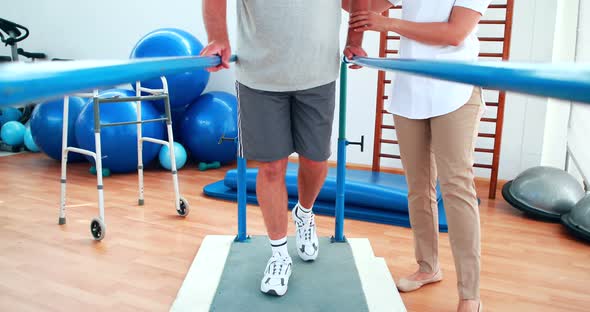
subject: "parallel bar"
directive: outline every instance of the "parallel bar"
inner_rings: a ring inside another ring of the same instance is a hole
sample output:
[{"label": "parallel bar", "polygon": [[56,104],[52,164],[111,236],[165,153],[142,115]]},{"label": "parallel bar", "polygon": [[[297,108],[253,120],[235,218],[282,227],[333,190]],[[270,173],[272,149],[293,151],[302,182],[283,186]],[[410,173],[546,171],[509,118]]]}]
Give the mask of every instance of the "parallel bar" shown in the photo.
[{"label": "parallel bar", "polygon": [[387,49],[389,50],[385,50],[385,53],[390,54],[398,54],[399,52],[399,50],[391,50]]},{"label": "parallel bar", "polygon": [[238,233],[236,239],[237,242],[244,242],[248,240],[247,229],[247,201],[246,178],[246,170],[247,164],[246,159],[242,157],[238,157],[237,164],[237,168],[238,172],[237,179],[238,213]]},{"label": "parallel bar", "polygon": [[389,40],[399,40],[402,38],[399,36],[386,36],[386,39]]},{"label": "parallel bar", "polygon": [[395,126],[393,125],[382,125],[382,127],[380,128],[394,130],[395,128]]},{"label": "parallel bar", "polygon": [[481,118],[480,120],[483,122],[487,122],[496,123],[497,121],[497,119],[495,118]]},{"label": "parallel bar", "polygon": [[497,102],[486,102],[486,106],[495,107],[496,107],[500,104]]},{"label": "parallel bar", "polygon": [[447,61],[404,59],[385,59],[358,57],[350,61],[354,64],[379,70],[396,71],[405,72],[438,79],[480,86],[487,89],[510,91],[533,95],[587,103],[590,103],[590,64],[548,64],[483,61],[477,62]]},{"label": "parallel bar", "polygon": [[346,164],[346,120],[347,98],[347,66],[345,62],[341,62],[340,81],[340,92],[339,115],[339,132],[337,158],[337,179],[335,206],[335,232],[333,240],[336,242],[341,242],[345,241],[344,232],[344,219],[345,197]]},{"label": "parallel bar", "polygon": [[[85,90],[135,82],[158,78],[163,75],[172,75],[215,66],[220,63],[220,58],[216,56],[209,57],[182,57],[150,58],[130,60],[104,61],[39,62],[35,63],[11,63],[0,65],[0,106],[15,105],[32,102],[44,99],[60,97],[65,94],[80,92]],[[231,60],[235,61],[237,59],[234,55]]]},{"label": "parallel bar", "polygon": [[120,122],[108,123],[99,125],[102,127],[109,127],[127,125],[131,125],[147,123],[156,122],[160,122],[165,121],[168,119],[166,118],[159,118],[155,119],[151,119],[139,121]]}]

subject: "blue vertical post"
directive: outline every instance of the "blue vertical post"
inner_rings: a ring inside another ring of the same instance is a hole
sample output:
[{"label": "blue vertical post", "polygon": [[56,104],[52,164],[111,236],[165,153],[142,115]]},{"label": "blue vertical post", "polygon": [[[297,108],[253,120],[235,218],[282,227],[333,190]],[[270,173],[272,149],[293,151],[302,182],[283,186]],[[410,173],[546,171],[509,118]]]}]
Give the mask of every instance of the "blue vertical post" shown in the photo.
[{"label": "blue vertical post", "polygon": [[335,234],[332,241],[338,242],[342,242],[346,241],[344,234],[344,219],[345,195],[346,153],[346,147],[347,143],[346,136],[346,108],[347,86],[347,64],[342,61],[340,75],[340,88],[339,111],[339,132],[337,158],[337,183],[336,196],[335,219]]},{"label": "blue vertical post", "polygon": [[238,242],[243,242],[248,239],[247,232],[246,214],[247,206],[246,174],[246,168],[247,164],[246,159],[240,156],[237,161],[237,168],[238,172],[237,179],[238,206],[238,232],[237,236],[235,240]]}]

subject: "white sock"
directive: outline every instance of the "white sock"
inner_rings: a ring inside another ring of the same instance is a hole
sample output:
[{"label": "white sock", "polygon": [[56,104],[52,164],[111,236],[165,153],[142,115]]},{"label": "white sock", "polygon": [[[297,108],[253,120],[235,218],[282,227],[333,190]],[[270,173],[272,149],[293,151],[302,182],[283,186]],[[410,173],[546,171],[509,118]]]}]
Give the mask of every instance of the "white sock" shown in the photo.
[{"label": "white sock", "polygon": [[287,237],[283,237],[283,238],[276,240],[274,240],[270,239],[270,242],[273,254],[278,253],[282,256],[284,257],[288,257],[289,255],[287,245]]},{"label": "white sock", "polygon": [[312,208],[306,208],[304,207],[298,202],[296,206],[296,215],[300,218],[304,220],[304,221],[310,218],[312,214]]}]

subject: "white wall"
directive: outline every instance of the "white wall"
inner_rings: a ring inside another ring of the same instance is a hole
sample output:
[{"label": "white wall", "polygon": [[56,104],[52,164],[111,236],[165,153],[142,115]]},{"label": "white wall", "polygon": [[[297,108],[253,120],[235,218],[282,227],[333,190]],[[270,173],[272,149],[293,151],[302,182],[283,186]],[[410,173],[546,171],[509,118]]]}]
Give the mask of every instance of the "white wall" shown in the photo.
[{"label": "white wall", "polygon": [[[134,44],[141,36],[154,29],[164,27],[182,28],[194,33],[202,42],[207,41],[201,18],[201,1],[195,0],[162,1],[158,0],[131,0],[119,1],[113,0],[91,1],[67,0],[20,0],[3,7],[1,17],[28,26],[32,36],[23,43],[22,48],[46,52],[52,57],[84,59],[127,58]],[[540,164],[543,152],[547,104],[547,99],[536,98],[513,94],[509,94],[507,100],[500,169],[500,178],[509,179],[528,167]],[[512,59],[518,61],[551,61],[553,57],[553,42],[548,34],[555,34],[555,1],[516,0],[513,31]],[[377,72],[367,69],[349,73],[349,86],[348,139],[356,141],[364,134],[367,144],[364,154],[354,147],[349,148],[348,162],[370,164],[372,159],[372,148],[374,124]],[[233,70],[213,74],[207,90],[218,90],[234,92]],[[378,55],[379,37],[375,32],[366,36],[365,47],[370,55]],[[230,11],[228,18],[231,41],[235,36],[235,10],[233,4],[229,4]],[[337,124],[334,128],[333,150],[336,151]],[[345,35],[346,13],[343,17],[342,41]],[[0,46],[0,54],[10,54],[8,49]],[[477,171],[481,176],[489,176],[489,171]]]},{"label": "white wall", "polygon": [[[552,99],[548,99],[546,115],[542,157],[541,162],[542,165],[564,168],[566,153],[569,117],[570,115],[571,102]],[[552,61],[556,63],[567,62],[574,62],[576,57],[576,50],[578,19],[578,10],[579,4],[578,0],[554,1],[555,6],[556,18],[553,45],[553,52]]]},{"label": "white wall", "polygon": [[[590,179],[590,146],[588,138],[590,131],[590,105],[574,104],[572,109],[568,139],[573,156],[577,159],[585,178]],[[590,1],[586,0],[580,0],[580,10],[576,58],[577,62],[583,62],[590,65]]]}]

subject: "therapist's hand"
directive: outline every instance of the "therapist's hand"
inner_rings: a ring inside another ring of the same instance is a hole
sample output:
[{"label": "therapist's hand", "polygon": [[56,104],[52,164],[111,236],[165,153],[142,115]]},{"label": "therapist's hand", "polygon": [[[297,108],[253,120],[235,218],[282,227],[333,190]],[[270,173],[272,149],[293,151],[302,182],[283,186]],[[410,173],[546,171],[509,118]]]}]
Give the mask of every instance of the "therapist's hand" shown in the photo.
[{"label": "therapist's hand", "polygon": [[229,68],[229,62],[231,54],[231,47],[228,39],[224,39],[220,40],[213,40],[201,51],[200,56],[221,56],[221,62],[218,66],[214,67],[207,68],[207,71],[212,72],[216,72],[220,70]]},{"label": "therapist's hand", "polygon": [[[368,56],[364,49],[360,46],[354,45],[350,45],[349,43],[344,50],[344,54],[347,59],[351,59],[356,56],[364,57]],[[354,69],[358,69],[362,68],[362,66],[356,65],[352,65],[348,68]]]},{"label": "therapist's hand", "polygon": [[378,13],[370,11],[359,11],[351,14],[349,21],[349,28],[357,32],[372,31],[383,32],[392,31],[392,24],[397,19],[386,17]]}]

